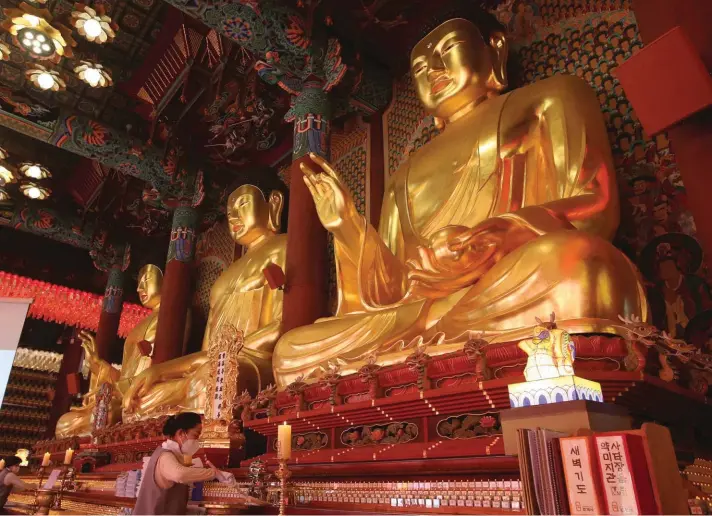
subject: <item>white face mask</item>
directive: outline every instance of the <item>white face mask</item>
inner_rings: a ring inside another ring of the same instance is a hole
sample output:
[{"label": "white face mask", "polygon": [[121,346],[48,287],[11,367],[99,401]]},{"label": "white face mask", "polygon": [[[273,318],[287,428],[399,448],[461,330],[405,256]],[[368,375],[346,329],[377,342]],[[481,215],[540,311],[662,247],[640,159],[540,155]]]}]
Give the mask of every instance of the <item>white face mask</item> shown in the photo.
[{"label": "white face mask", "polygon": [[181,446],[181,451],[184,455],[193,456],[200,448],[200,442],[196,439],[187,439]]}]

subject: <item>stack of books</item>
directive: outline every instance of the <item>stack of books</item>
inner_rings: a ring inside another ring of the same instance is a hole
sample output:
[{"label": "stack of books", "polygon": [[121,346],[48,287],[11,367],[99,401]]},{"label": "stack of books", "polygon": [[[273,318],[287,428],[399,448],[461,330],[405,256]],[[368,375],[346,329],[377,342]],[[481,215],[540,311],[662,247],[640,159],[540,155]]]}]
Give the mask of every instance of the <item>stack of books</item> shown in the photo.
[{"label": "stack of books", "polygon": [[518,430],[519,458],[524,500],[530,514],[584,515],[605,514],[616,515],[661,514],[660,499],[656,494],[643,436],[625,432],[616,432],[582,436],[572,436],[559,432],[538,428]]}]

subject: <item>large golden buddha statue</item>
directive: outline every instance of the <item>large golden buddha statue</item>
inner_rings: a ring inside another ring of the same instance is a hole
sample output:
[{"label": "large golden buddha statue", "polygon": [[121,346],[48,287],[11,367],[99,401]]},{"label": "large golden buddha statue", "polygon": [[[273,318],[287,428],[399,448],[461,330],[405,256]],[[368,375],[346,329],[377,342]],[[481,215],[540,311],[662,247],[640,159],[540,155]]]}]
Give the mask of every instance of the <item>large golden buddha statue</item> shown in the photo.
[{"label": "large golden buddha statue", "polygon": [[445,126],[442,134],[408,158],[387,184],[378,231],[356,212],[352,198],[335,171],[325,160],[312,155],[313,166],[303,164],[304,179],[312,194],[321,222],[334,236],[339,299],[337,315],[288,332],[277,342],[273,370],[281,388],[303,375],[307,380],[318,376],[331,365],[340,365],[342,375],[354,372],[375,355],[380,365],[404,361],[409,343],[425,340],[430,355],[459,350],[473,333],[482,333],[493,343],[529,337],[534,319],[556,312],[558,327],[571,333],[619,333],[618,314],[633,314],[646,320],[647,306],[637,270],[610,242],[619,222],[618,196],[608,139],[598,103],[590,87],[575,76],[556,76],[505,94],[507,43],[503,33],[482,34],[472,22],[453,18],[430,32],[411,52],[411,71],[420,101]]},{"label": "large golden buddha statue", "polygon": [[243,331],[244,343],[238,357],[240,366],[239,377],[240,390],[247,389],[255,394],[272,380],[272,352],[281,332],[283,291],[270,288],[263,272],[271,263],[284,269],[286,254],[286,235],[278,234],[284,198],[280,192],[272,191],[267,201],[259,188],[251,185],[242,185],[229,196],[227,209],[229,229],[234,240],[246,248],[245,254],[224,271],[212,287],[210,298],[210,309],[202,351],[152,366],[136,377],[124,398],[124,419],[141,419],[184,410],[203,412],[209,377],[215,372],[208,359],[208,352],[214,339],[220,338],[228,324],[231,329]]},{"label": "large golden buddha statue", "polygon": [[133,328],[125,339],[122,362],[122,367],[120,372],[97,355],[95,338],[91,333],[85,332],[80,333],[87,363],[91,372],[89,392],[83,396],[83,404],[60,417],[55,432],[57,439],[75,435],[87,435],[91,433],[93,425],[93,415],[96,402],[96,393],[105,382],[114,386],[114,401],[109,418],[110,423],[119,422],[121,415],[121,399],[130,387],[132,379],[150,366],[152,360],[146,353],[155,341],[157,324],[160,306],[160,298],[163,276],[161,271],[157,266],[149,264],[142,268],[139,273],[137,290],[140,303],[153,311]]}]

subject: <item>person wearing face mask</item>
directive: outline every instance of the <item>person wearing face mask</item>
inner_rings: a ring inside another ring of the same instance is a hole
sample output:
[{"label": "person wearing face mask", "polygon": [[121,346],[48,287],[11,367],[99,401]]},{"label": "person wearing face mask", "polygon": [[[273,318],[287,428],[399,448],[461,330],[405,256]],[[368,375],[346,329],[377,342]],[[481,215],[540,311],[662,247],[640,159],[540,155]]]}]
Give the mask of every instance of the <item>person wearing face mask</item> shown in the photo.
[{"label": "person wearing face mask", "polygon": [[194,455],[200,448],[199,439],[202,429],[201,415],[189,412],[183,412],[168,418],[164,426],[163,434],[169,438],[154,451],[144,470],[140,489],[133,513],[139,515],[186,514],[190,490],[190,484],[215,479],[219,472],[209,461],[207,469],[184,466],[184,457]]},{"label": "person wearing face mask", "polygon": [[20,469],[21,459],[18,457],[14,456],[5,458],[5,468],[0,473],[0,511],[5,514],[4,507],[9,497],[13,490],[22,491],[34,488],[20,479],[17,475]]}]

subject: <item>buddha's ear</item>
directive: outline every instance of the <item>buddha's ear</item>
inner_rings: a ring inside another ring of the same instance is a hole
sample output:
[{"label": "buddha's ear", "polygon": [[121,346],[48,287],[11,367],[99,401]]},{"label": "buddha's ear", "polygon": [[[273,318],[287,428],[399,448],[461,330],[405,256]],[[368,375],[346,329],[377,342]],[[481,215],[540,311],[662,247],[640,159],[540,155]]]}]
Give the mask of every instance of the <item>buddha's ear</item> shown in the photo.
[{"label": "buddha's ear", "polygon": [[508,85],[507,70],[508,48],[508,42],[506,36],[503,32],[495,32],[490,37],[489,44],[492,55],[493,73],[491,80],[491,88],[498,91],[505,89]]},{"label": "buddha's ear", "polygon": [[284,202],[284,197],[281,191],[274,190],[270,192],[268,203],[269,205],[269,220],[268,225],[269,229],[276,233],[279,232],[281,225],[281,218]]}]

